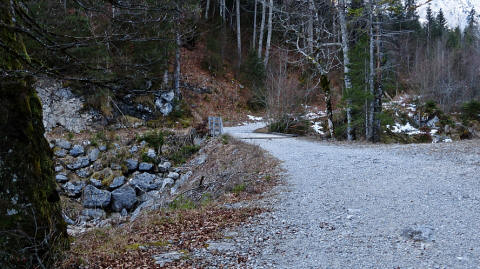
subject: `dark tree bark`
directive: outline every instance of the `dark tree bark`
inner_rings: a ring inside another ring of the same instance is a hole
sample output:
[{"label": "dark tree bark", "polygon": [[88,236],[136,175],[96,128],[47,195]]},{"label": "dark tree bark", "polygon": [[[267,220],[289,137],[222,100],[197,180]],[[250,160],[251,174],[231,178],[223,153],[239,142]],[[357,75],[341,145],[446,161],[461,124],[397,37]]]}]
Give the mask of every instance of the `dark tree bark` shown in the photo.
[{"label": "dark tree bark", "polygon": [[[60,251],[68,246],[68,237],[66,231],[66,226],[63,220],[53,170],[52,152],[44,136],[41,104],[30,79],[8,77],[3,74],[0,83],[0,233],[0,264],[2,268],[47,268],[52,267],[54,258]],[[0,64],[8,71],[14,71],[22,68],[22,61],[29,62],[28,56],[20,36],[5,27],[0,27],[0,40],[10,48],[14,49],[15,53],[10,52],[0,49]],[[0,22],[4,25],[12,25],[11,6],[12,2],[8,0],[0,0]]]},{"label": "dark tree bark", "polygon": [[380,39],[381,35],[380,21],[377,21],[376,26],[376,41],[375,43],[377,52],[376,59],[376,77],[374,103],[374,115],[373,138],[373,142],[380,142],[381,136],[381,118],[380,118],[382,111],[382,98],[383,94],[382,75],[382,67],[381,46],[382,44]]},{"label": "dark tree bark", "polygon": [[331,98],[331,93],[330,82],[327,76],[322,74],[321,78],[321,82],[320,83],[325,95],[326,110],[327,116],[327,123],[329,131],[330,137],[334,139],[334,133],[333,114],[333,110]]}]

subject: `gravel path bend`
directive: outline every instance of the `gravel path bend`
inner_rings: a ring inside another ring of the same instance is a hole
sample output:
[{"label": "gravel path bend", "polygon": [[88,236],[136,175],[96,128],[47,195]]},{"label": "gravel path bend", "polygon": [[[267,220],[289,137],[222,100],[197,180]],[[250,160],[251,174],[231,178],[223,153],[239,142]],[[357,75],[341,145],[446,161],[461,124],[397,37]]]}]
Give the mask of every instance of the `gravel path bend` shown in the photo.
[{"label": "gravel path bend", "polygon": [[480,141],[443,144],[407,145],[380,145],[336,144],[250,133],[260,126],[256,124],[225,129],[233,136],[245,139],[260,146],[282,161],[286,174],[286,186],[281,186],[273,191],[277,194],[261,202],[273,208],[272,212],[262,214],[251,223],[234,231],[228,244],[235,246],[237,254],[247,256],[247,268],[480,268]]}]

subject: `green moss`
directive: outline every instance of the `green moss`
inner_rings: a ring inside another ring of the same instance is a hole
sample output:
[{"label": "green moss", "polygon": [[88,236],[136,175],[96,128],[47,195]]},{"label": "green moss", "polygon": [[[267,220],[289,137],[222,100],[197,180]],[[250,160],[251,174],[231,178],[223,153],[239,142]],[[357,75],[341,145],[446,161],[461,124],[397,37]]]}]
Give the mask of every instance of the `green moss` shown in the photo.
[{"label": "green moss", "polygon": [[[0,81],[0,148],[9,150],[0,150],[0,182],[2,186],[0,193],[0,212],[10,212],[10,214],[0,216],[0,231],[10,230],[19,232],[11,232],[8,237],[0,236],[0,263],[6,268],[12,268],[17,267],[17,262],[22,260],[20,267],[35,267],[33,248],[29,248],[34,244],[38,244],[37,249],[40,256],[44,258],[43,263],[49,265],[62,249],[67,248],[69,243],[66,231],[66,226],[61,215],[59,199],[54,178],[52,152],[43,134],[41,102],[28,81]],[[25,260],[31,264],[25,264]]]},{"label": "green moss", "polygon": [[124,248],[127,250],[138,250],[140,248],[141,244],[137,243],[132,244],[128,245]]},{"label": "green moss", "polygon": [[102,183],[103,186],[110,186],[112,184],[115,177],[112,173],[111,175],[108,176],[103,179],[101,183]]},{"label": "green moss", "polygon": [[195,203],[191,200],[183,196],[179,196],[171,202],[169,206],[171,210],[184,209],[195,209],[196,207]]},{"label": "green moss", "polygon": [[148,143],[148,145],[160,152],[161,148],[163,145],[165,141],[165,137],[167,133],[159,130],[155,131],[148,132],[144,134],[137,139],[140,143],[140,141],[144,141]]},{"label": "green moss", "polygon": [[246,184],[244,183],[239,184],[235,185],[232,189],[232,191],[234,194],[238,194],[245,191],[246,187]]}]

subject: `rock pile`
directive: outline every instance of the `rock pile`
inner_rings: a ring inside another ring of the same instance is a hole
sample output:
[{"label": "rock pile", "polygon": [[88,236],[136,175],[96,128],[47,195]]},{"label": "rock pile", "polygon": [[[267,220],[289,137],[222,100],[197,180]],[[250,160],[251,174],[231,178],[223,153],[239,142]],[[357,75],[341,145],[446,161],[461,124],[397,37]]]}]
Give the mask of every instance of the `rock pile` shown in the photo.
[{"label": "rock pile", "polygon": [[157,155],[155,150],[148,148],[145,142],[123,147],[117,144],[110,149],[105,146],[94,146],[88,141],[84,141],[80,144],[73,144],[64,140],[58,139],[50,143],[56,158],[55,172],[57,182],[63,191],[63,195],[72,199],[79,203],[84,208],[76,220],[68,219],[78,224],[84,224],[89,221],[99,221],[113,214],[119,213],[123,216],[130,215],[131,219],[136,218],[142,209],[158,206],[174,194],[181,184],[186,182],[192,174],[188,171],[183,172],[178,168],[174,168],[171,162]]}]

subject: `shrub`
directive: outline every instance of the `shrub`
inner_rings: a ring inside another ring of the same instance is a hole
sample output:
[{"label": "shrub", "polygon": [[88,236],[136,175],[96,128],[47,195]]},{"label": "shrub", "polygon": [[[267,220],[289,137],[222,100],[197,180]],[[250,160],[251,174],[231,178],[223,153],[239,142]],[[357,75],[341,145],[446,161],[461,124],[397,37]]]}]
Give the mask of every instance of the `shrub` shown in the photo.
[{"label": "shrub", "polygon": [[185,163],[187,160],[189,158],[194,154],[199,151],[200,147],[201,146],[191,145],[183,145],[179,150],[174,152],[170,154],[169,159],[175,163],[177,165]]},{"label": "shrub", "polygon": [[467,121],[472,120],[480,120],[480,102],[478,101],[469,101],[471,102],[464,103],[462,106],[462,116],[463,120]]},{"label": "shrub", "polygon": [[161,151],[161,147],[163,146],[165,138],[165,133],[161,131],[152,131],[144,134],[138,138],[138,141],[144,141],[148,143],[151,147],[155,148],[159,152]]},{"label": "shrub", "polygon": [[169,207],[174,210],[179,209],[195,209],[196,207],[195,203],[191,200],[181,195],[175,199],[170,203]]},{"label": "shrub", "polygon": [[228,145],[231,137],[229,135],[223,134],[220,139],[221,139],[222,144],[226,145],[227,143]]},{"label": "shrub", "polygon": [[301,135],[306,135],[310,130],[310,122],[307,120],[298,120],[290,118],[284,118],[276,122],[271,123],[268,127],[269,131],[272,132]]},{"label": "shrub", "polygon": [[232,190],[233,193],[238,195],[239,193],[244,192],[246,188],[246,184],[244,183],[240,183],[242,184],[238,184],[233,187]]},{"label": "shrub", "polygon": [[264,65],[262,59],[258,58],[255,51],[250,51],[247,58],[241,65],[240,70],[239,78],[241,82],[250,88],[251,92],[251,96],[247,102],[248,108],[253,111],[257,111],[266,108],[267,101],[266,99],[265,82],[266,74]]}]

